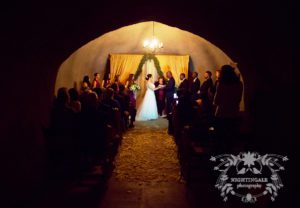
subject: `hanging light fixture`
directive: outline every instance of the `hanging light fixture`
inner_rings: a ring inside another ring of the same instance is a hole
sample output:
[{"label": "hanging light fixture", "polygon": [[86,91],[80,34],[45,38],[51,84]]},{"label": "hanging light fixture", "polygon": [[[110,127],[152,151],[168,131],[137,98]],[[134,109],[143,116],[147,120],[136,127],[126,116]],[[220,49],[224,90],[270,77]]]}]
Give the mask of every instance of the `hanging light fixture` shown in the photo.
[{"label": "hanging light fixture", "polygon": [[153,53],[157,50],[163,48],[163,43],[160,41],[155,37],[154,28],[154,22],[153,20],[152,34],[152,38],[148,39],[145,40],[143,44],[143,47],[149,50]]}]

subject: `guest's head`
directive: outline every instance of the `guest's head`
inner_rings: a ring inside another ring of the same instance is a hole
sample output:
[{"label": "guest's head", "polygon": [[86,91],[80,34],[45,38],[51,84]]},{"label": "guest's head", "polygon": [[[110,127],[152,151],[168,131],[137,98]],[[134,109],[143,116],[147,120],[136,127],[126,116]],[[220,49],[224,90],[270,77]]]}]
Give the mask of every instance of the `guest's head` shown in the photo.
[{"label": "guest's head", "polygon": [[78,101],[79,96],[78,91],[74,88],[69,89],[68,91],[70,98],[71,101]]},{"label": "guest's head", "polygon": [[84,91],[88,91],[89,90],[89,86],[87,82],[83,82],[82,85],[82,90]]},{"label": "guest's head", "polygon": [[148,81],[149,80],[151,80],[152,76],[152,74],[147,74],[148,75],[144,78]]},{"label": "guest's head", "polygon": [[235,69],[232,66],[228,65],[223,65],[221,68],[220,79],[219,77],[220,83],[230,84],[233,83],[236,83],[240,81],[239,76],[235,73]]},{"label": "guest's head", "polygon": [[168,79],[172,78],[172,72],[170,71],[169,70],[166,74],[166,76]]},{"label": "guest's head", "polygon": [[116,94],[119,90],[119,87],[117,83],[113,83],[111,86],[111,87],[114,91]]},{"label": "guest's head", "polygon": [[100,78],[100,74],[98,73],[94,73],[94,78],[95,80],[99,80]]},{"label": "guest's head", "polygon": [[193,80],[194,79],[198,77],[198,73],[197,72],[193,72],[192,75]]},{"label": "guest's head", "polygon": [[207,81],[207,79],[211,79],[212,75],[213,74],[209,71],[206,71],[204,75],[204,77]]},{"label": "guest's head", "polygon": [[55,101],[57,105],[66,105],[68,104],[70,99],[69,95],[67,91],[67,88],[63,87],[61,88],[59,88],[57,94],[56,101]]},{"label": "guest's head", "polygon": [[182,73],[180,75],[180,80],[184,80],[185,79],[185,75],[186,74]]},{"label": "guest's head", "polygon": [[119,92],[124,92],[125,88],[126,87],[122,84],[120,84],[119,87]]},{"label": "guest's head", "polygon": [[114,95],[114,90],[112,88],[108,88],[106,91],[105,96],[106,99],[113,99]]},{"label": "guest's head", "polygon": [[101,88],[94,88],[93,91],[97,94],[98,98],[98,100],[101,100],[102,96],[102,92]]},{"label": "guest's head", "polygon": [[96,93],[92,91],[93,92],[88,93],[87,98],[87,103],[88,107],[93,108],[93,109],[97,108],[98,101],[98,97]]}]

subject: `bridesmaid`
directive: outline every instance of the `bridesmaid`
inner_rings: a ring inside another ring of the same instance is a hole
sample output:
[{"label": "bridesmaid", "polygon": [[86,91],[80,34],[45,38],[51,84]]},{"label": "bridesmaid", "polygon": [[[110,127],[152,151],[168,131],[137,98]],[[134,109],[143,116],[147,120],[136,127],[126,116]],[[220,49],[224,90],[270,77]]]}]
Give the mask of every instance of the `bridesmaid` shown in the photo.
[{"label": "bridesmaid", "polygon": [[92,83],[92,89],[99,88],[101,87],[100,80],[99,82],[100,78],[100,74],[98,73],[94,73],[94,79]]},{"label": "bridesmaid", "polygon": [[130,89],[131,85],[134,84],[135,80],[134,82],[134,74],[129,74],[129,76],[126,82],[125,86],[128,92],[128,94],[130,98],[130,122],[129,126],[130,128],[134,127],[134,125],[133,123],[135,122],[136,112],[136,102],[135,93],[131,90]]},{"label": "bridesmaid", "polygon": [[111,85],[110,75],[109,73],[107,77],[103,79],[101,87],[102,85],[102,88],[109,88]]}]

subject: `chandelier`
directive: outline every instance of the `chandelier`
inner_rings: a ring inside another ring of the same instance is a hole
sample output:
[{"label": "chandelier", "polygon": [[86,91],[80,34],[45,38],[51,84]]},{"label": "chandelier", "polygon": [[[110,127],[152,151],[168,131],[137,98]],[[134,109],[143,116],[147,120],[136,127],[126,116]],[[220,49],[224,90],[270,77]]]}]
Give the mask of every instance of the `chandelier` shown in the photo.
[{"label": "chandelier", "polygon": [[153,20],[152,34],[152,38],[148,39],[145,40],[143,44],[143,47],[147,49],[153,53],[157,50],[163,48],[163,43],[160,41],[155,37],[154,28],[154,22]]}]

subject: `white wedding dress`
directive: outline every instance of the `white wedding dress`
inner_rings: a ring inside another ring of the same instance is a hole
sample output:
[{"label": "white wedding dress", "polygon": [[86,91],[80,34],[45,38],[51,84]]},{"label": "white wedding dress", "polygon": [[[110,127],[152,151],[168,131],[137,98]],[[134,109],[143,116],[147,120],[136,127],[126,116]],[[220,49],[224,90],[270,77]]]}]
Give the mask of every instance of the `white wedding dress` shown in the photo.
[{"label": "white wedding dress", "polygon": [[149,82],[147,84],[147,89],[145,95],[141,104],[137,111],[136,121],[144,121],[156,119],[158,118],[158,115],[157,106],[155,94],[154,92],[155,86],[153,83]]}]

